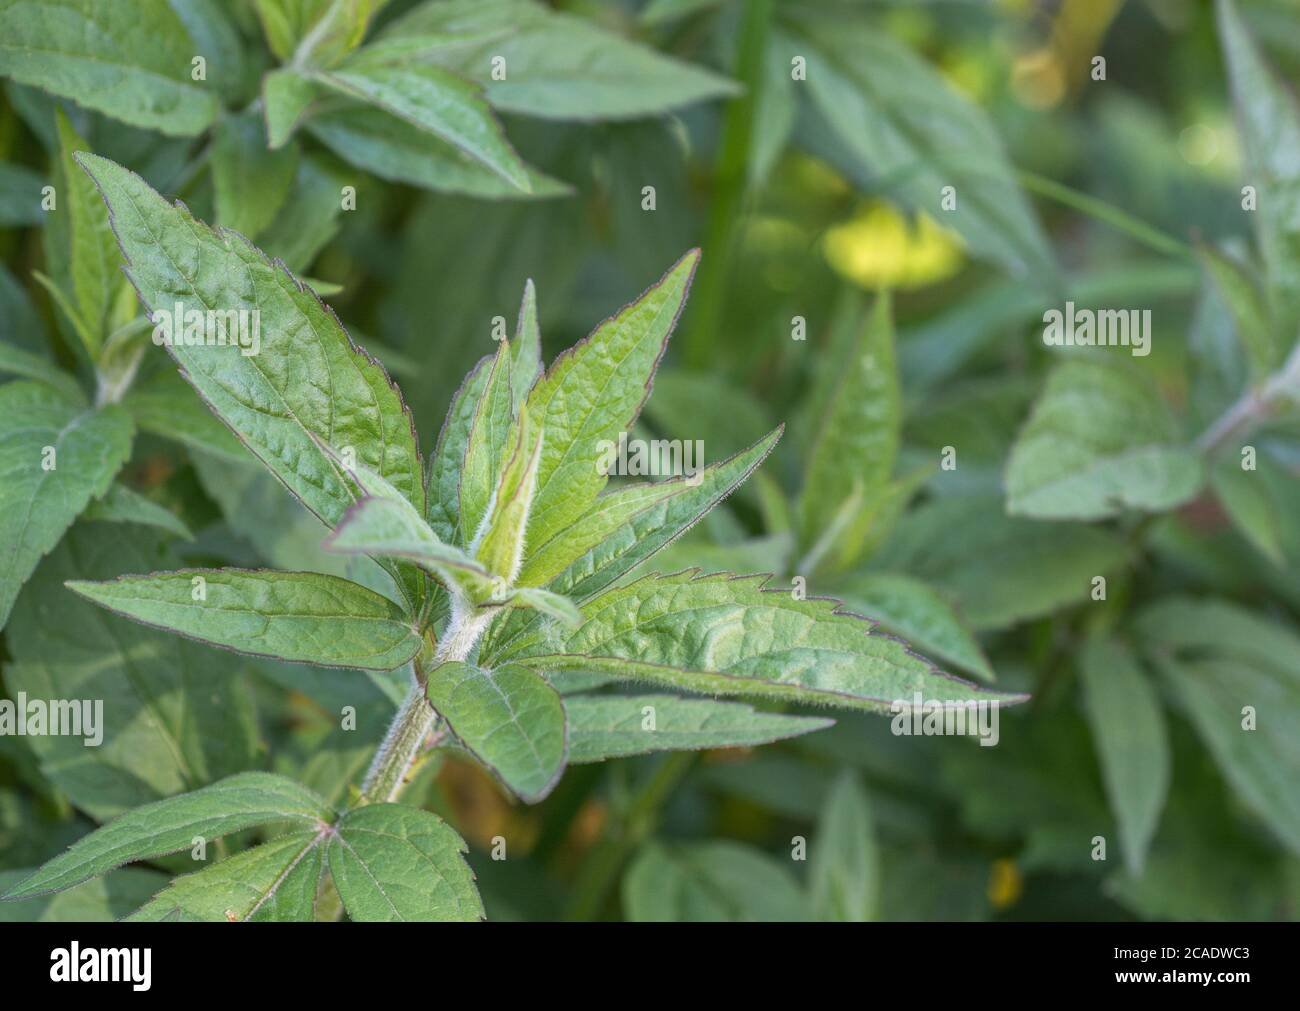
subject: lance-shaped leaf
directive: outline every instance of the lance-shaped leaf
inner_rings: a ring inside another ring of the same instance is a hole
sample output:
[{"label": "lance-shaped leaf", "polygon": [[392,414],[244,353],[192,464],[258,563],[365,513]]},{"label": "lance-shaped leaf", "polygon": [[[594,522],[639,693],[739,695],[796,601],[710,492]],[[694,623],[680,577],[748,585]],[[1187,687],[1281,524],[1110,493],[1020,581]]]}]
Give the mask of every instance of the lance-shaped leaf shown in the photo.
[{"label": "lance-shaped leaf", "polygon": [[491,364],[482,396],[478,400],[471,425],[460,475],[460,517],[466,540],[472,542],[493,503],[494,495],[513,447],[510,442],[514,412],[513,402],[511,350],[503,341]]},{"label": "lance-shaped leaf", "polygon": [[1292,93],[1266,63],[1231,0],[1219,0],[1218,23],[1238,127],[1243,142],[1245,167],[1242,182],[1256,188],[1258,213],[1251,214],[1265,262],[1273,304],[1276,331],[1290,344],[1300,317],[1300,156],[1300,110]]},{"label": "lance-shaped leaf", "polygon": [[1120,840],[1127,867],[1134,876],[1140,876],[1164,805],[1170,777],[1170,755],[1163,714],[1157,694],[1130,650],[1122,642],[1094,637],[1087,642],[1079,658],[1086,713],[1091,727],[1109,804],[1119,825]]},{"label": "lance-shaped leaf", "polygon": [[448,543],[462,545],[467,542],[460,523],[460,480],[474,419],[487,386],[495,360],[494,356],[484,356],[466,377],[454,396],[443,422],[438,441],[428,467],[427,518],[430,525],[442,540]]},{"label": "lance-shaped leaf", "polygon": [[542,372],[541,342],[535,286],[530,278],[526,281],[524,294],[521,303],[511,355],[510,367],[513,404],[516,413]]},{"label": "lance-shaped leaf", "polygon": [[533,588],[515,588],[507,593],[501,602],[507,605],[531,609],[575,628],[581,624],[583,619],[580,609],[570,598],[549,591]]},{"label": "lance-shaped leaf", "polygon": [[835,721],[825,718],[760,712],[745,704],[682,698],[669,695],[605,696],[578,695],[565,698],[569,741],[569,764],[579,764],[660,751],[752,747],[830,727]]},{"label": "lance-shaped leaf", "polygon": [[359,553],[375,556],[407,559],[440,577],[448,587],[460,587],[470,596],[480,597],[490,590],[492,576],[484,566],[461,549],[441,541],[408,503],[390,498],[368,496],[356,504],[324,543],[327,550],[343,553]]},{"label": "lance-shaped leaf", "polygon": [[77,311],[86,333],[93,341],[87,349],[92,359],[98,356],[111,302],[121,280],[119,273],[120,255],[109,223],[107,210],[93,183],[73,160],[73,152],[89,147],[72,126],[62,109],[57,109],[56,120],[59,142],[59,168],[63,184],[61,209],[67,214],[66,232],[69,245],[68,264]]},{"label": "lance-shaped leaf", "polygon": [[629,919],[635,922],[799,922],[811,919],[806,896],[786,865],[755,848],[726,840],[667,846],[652,843],[644,847],[623,878],[623,902]]},{"label": "lance-shaped leaf", "polygon": [[194,569],[125,577],[102,582],[69,581],[69,588],[98,604],[141,623],[246,654],[339,667],[386,671],[403,665],[418,652],[422,640],[398,606],[368,588],[341,578],[317,573],[230,569]]},{"label": "lance-shaped leaf", "polygon": [[82,515],[85,520],[138,524],[156,527],[188,540],[193,540],[193,535],[182,521],[172,512],[119,482],[112,485],[103,497],[89,505]]},{"label": "lance-shaped leaf", "polygon": [[372,51],[368,47],[353,55],[336,68],[314,74],[314,79],[331,89],[374,106],[445,141],[525,193],[530,189],[528,170],[510,144],[478,86],[442,68],[428,64],[395,59],[383,47]]},{"label": "lance-shaped leaf", "polygon": [[388,0],[255,0],[254,6],[272,51],[280,60],[306,66],[326,66],[361,44],[372,17]]},{"label": "lance-shaped leaf", "polygon": [[244,346],[174,343],[168,348],[187,378],[212,409],[310,510],[330,526],[336,525],[355,498],[337,467],[320,450],[315,440],[355,451],[356,459],[388,480],[419,509],[423,509],[422,469],[411,416],[381,365],[353,344],[333,313],[291,276],[234,233],[212,230],[194,219],[182,205],[170,205],[136,175],[105,159],[81,154],[77,158],[96,181],[107,202],[132,281],[150,310],[234,313],[260,329],[259,347]]},{"label": "lance-shaped leaf", "polygon": [[39,381],[51,387],[69,401],[84,404],[85,396],[74,377],[51,362],[47,358],[0,340],[0,374],[8,374]]},{"label": "lance-shaped leaf", "polygon": [[175,136],[191,136],[202,132],[213,120],[219,108],[215,94],[191,78],[191,62],[197,51],[183,22],[167,0],[140,0],[132,4],[105,4],[95,0],[0,0],[0,74],[45,90],[127,123]]},{"label": "lance-shaped leaf", "polygon": [[650,391],[653,375],[682,308],[699,254],[694,250],[682,258],[655,286],[557,359],[527,398],[527,409],[538,428],[546,432],[546,443],[540,462],[529,533],[530,541],[542,543],[586,513],[608,479],[600,467],[602,444],[613,444],[633,423]]},{"label": "lance-shaped leaf", "polygon": [[[421,34],[464,36],[466,44],[430,50],[428,58],[482,84],[489,101],[499,109],[552,119],[625,119],[655,114],[698,101],[736,93],[735,84],[708,71],[661,55],[656,51],[604,30],[586,19],[559,13],[531,0],[456,0],[423,4],[385,30],[381,39],[400,39]],[[494,80],[494,68],[504,66],[504,79]]]},{"label": "lance-shaped leaf", "polygon": [[813,910],[820,919],[841,922],[869,922],[876,918],[881,876],[870,799],[854,773],[845,771],[837,777],[825,799],[817,822],[809,855],[809,872]]},{"label": "lance-shaped leaf", "polygon": [[287,143],[313,103],[319,96],[320,86],[291,68],[282,68],[268,73],[262,79],[262,98],[268,146],[273,150],[279,149]]},{"label": "lance-shaped leaf", "polygon": [[249,239],[255,238],[272,223],[288,197],[296,175],[299,153],[296,146],[268,150],[266,136],[260,117],[247,111],[242,115],[225,117],[216,129],[210,158],[215,196],[217,224],[230,228]]},{"label": "lance-shaped leaf", "polygon": [[780,427],[747,450],[701,471],[696,477],[622,488],[600,498],[588,513],[549,540],[530,549],[518,581],[522,585],[546,587],[579,599],[589,597],[678,537],[746,479],[765,458],[783,434]]},{"label": "lance-shaped leaf", "polygon": [[558,782],[566,761],[565,710],[558,693],[545,679],[530,669],[516,665],[504,665],[488,672],[466,663],[446,663],[430,672],[425,689],[427,699],[457,737],[510,791],[531,804],[544,798]]},{"label": "lance-shaped leaf", "polygon": [[386,803],[369,805],[352,810],[341,820],[329,840],[327,854],[331,876],[350,917],[356,921],[475,921],[485,916],[472,873],[462,857],[467,848],[460,836],[434,814],[403,805]]},{"label": "lance-shaped leaf", "polygon": [[274,823],[291,823],[316,828],[332,819],[333,814],[320,798],[295,782],[269,773],[251,772],[235,775],[198,790],[136,808],[87,835],[7,893],[4,898],[19,898],[61,890],[125,864],[191,848],[196,837],[212,840],[239,830]]},{"label": "lance-shaped leaf", "polygon": [[112,404],[99,411],[84,408],[47,386],[33,381],[15,381],[0,386],[0,487],[5,488],[5,507],[0,512],[0,629],[6,623],[18,592],[44,554],[49,552],[87,504],[105,493],[130,452],[132,425],[128,414]]},{"label": "lance-shaped leaf", "polygon": [[957,705],[978,701],[1008,704],[1024,700],[1023,694],[992,692],[939,671],[897,639],[873,631],[869,621],[838,610],[837,601],[821,598],[795,600],[786,588],[763,589],[766,576],[699,575],[690,571],[671,576],[651,575],[598,596],[583,606],[584,624],[574,632],[551,626],[520,638],[507,652],[508,660],[541,669],[580,669],[653,682],[700,693],[774,698],[870,711],[887,710],[895,704],[910,710],[919,695],[923,703]]},{"label": "lance-shaped leaf", "polygon": [[198,871],[177,878],[155,898],[125,919],[129,921],[159,922],[169,920],[219,922],[246,921],[307,922],[315,919],[316,900],[323,870],[325,831],[313,832],[293,832],[241,852]]},{"label": "lance-shaped leaf", "polygon": [[514,584],[522,562],[530,517],[535,501],[539,465],[545,449],[547,434],[544,430],[534,431],[527,406],[521,408],[515,429],[514,452],[502,472],[480,537],[476,537],[476,555],[490,571],[501,577],[508,586]]},{"label": "lance-shaped leaf", "polygon": [[[889,297],[882,294],[864,324],[857,327],[856,341],[843,350],[843,360],[835,362],[834,383],[813,433],[799,506],[802,545],[806,548],[819,541],[845,503],[856,495],[864,503],[877,494],[890,478],[897,453],[901,420],[901,397],[894,353],[894,338]],[[857,554],[857,544],[844,548],[851,561]],[[855,531],[859,543],[867,531]]]},{"label": "lance-shaped leaf", "polygon": [[1010,514],[1045,519],[1100,519],[1114,516],[1126,507],[1158,512],[1176,507],[1196,494],[1204,478],[1201,462],[1192,449],[1179,445],[1176,426],[1160,396],[1134,370],[1072,360],[1057,367],[1048,378],[1044,391],[1014,446],[1006,470],[1007,510]]}]

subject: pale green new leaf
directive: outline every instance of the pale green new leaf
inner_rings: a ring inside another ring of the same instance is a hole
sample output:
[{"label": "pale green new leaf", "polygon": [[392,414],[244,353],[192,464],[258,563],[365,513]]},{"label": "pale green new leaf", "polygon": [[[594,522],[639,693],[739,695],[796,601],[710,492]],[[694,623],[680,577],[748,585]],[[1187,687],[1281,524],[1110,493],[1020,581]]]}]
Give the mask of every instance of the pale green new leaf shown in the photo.
[{"label": "pale green new leaf", "polygon": [[542,543],[586,513],[608,479],[599,467],[602,442],[614,443],[634,422],[650,390],[653,375],[684,303],[699,254],[696,250],[683,257],[657,284],[557,359],[527,397],[527,410],[538,430],[545,432],[545,446],[541,457],[528,534],[530,542]]},{"label": "pale green new leaf", "polygon": [[328,865],[336,887],[350,917],[356,921],[474,921],[484,918],[483,908],[474,883],[474,876],[463,859],[467,846],[454,830],[432,813],[407,806],[385,803],[366,806],[350,811],[338,824],[327,845]]},{"label": "pale green new leaf", "polygon": [[[401,38],[424,34],[465,36],[466,44],[434,50],[428,56],[439,64],[482,84],[487,99],[498,109],[551,119],[604,120],[637,118],[736,93],[734,83],[707,70],[666,57],[649,48],[602,29],[587,19],[560,13],[532,0],[452,0],[423,4],[387,28],[381,38]],[[504,61],[504,79],[493,80],[494,58]]]},{"label": "pale green new leaf", "polygon": [[296,146],[283,146],[276,150],[269,150],[261,118],[252,112],[224,117],[215,132],[210,159],[215,195],[217,224],[238,232],[248,239],[254,239],[273,222],[289,194],[296,175],[299,153]]},{"label": "pale green new leaf", "polygon": [[503,342],[492,360],[484,389],[475,409],[460,475],[460,521],[467,541],[472,542],[494,501],[494,496],[510,453],[515,449],[510,442],[513,414],[511,349]]},{"label": "pale green new leaf", "polygon": [[517,322],[514,341],[511,348],[510,373],[513,405],[516,413],[542,372],[542,358],[541,339],[535,286],[530,278],[526,282]]},{"label": "pale green new leaf", "polygon": [[318,573],[231,569],[191,569],[125,577],[103,582],[69,581],[69,588],[103,607],[142,623],[245,654],[338,667],[388,671],[409,661],[420,650],[421,638],[398,606],[368,588],[337,577]]},{"label": "pale green new leaf", "polygon": [[1219,0],[1218,23],[1238,127],[1244,151],[1243,183],[1253,186],[1257,193],[1257,208],[1252,217],[1267,272],[1276,332],[1284,343],[1274,350],[1284,351],[1294,342],[1295,328],[1300,319],[1300,109],[1293,94],[1266,63],[1231,0]]},{"label": "pale green new leaf", "polygon": [[115,405],[95,411],[69,401],[50,387],[31,381],[16,381],[0,386],[0,485],[4,490],[5,509],[0,510],[0,629],[6,623],[20,587],[31,574],[41,556],[49,552],[90,501],[103,495],[129,456],[133,429],[128,415]]},{"label": "pale green new leaf", "polygon": [[835,381],[813,435],[798,505],[802,544],[806,548],[818,542],[844,504],[856,495],[865,503],[878,493],[890,478],[897,453],[901,423],[901,396],[894,354],[894,339],[889,296],[881,295],[864,324],[859,325],[855,342],[845,350],[844,359],[831,363]]},{"label": "pale green new leaf", "polygon": [[941,672],[894,638],[872,633],[871,623],[837,609],[837,601],[820,598],[796,600],[786,588],[763,589],[767,576],[735,577],[725,573],[703,576],[691,571],[671,576],[649,576],[601,594],[581,607],[586,622],[574,632],[551,626],[520,637],[505,651],[507,659],[541,669],[579,669],[646,681],[699,693],[763,697],[881,712],[898,703],[910,709],[918,692],[925,702],[959,705],[969,700],[1008,704],[1024,700],[1021,694],[992,692]]},{"label": "pale green new leaf", "polygon": [[193,136],[212,123],[218,111],[217,96],[202,83],[191,79],[192,58],[199,53],[180,19],[166,0],[138,0],[130,4],[104,3],[99,0],[0,0],[0,74],[42,89],[127,123],[175,136]]},{"label": "pale green new leaf", "polygon": [[510,590],[502,602],[513,606],[528,608],[575,628],[581,624],[583,619],[580,609],[570,598],[545,590],[524,587]]},{"label": "pale green new leaf", "polygon": [[817,717],[789,715],[756,711],[746,704],[684,698],[667,695],[578,695],[565,698],[569,738],[569,764],[582,764],[659,751],[754,747],[833,726],[834,720]]},{"label": "pale green new leaf", "polygon": [[852,772],[845,771],[838,776],[824,800],[814,833],[809,855],[809,871],[811,900],[814,913],[819,919],[840,922],[868,922],[876,919],[881,873],[870,800],[858,779]]},{"label": "pale green new leaf", "polygon": [[333,90],[376,107],[448,143],[526,193],[529,189],[528,170],[510,144],[478,87],[439,66],[390,59],[363,49],[333,70],[315,73],[314,79]]},{"label": "pale green new leaf", "polygon": [[1006,471],[1007,511],[1011,514],[1043,519],[1104,519],[1131,508],[1157,513],[1174,508],[1196,495],[1204,479],[1202,462],[1190,448],[1179,445],[1178,433],[1165,403],[1134,369],[1072,360],[1057,367],[1048,378],[1042,394],[1012,450]]},{"label": "pale green new leaf", "polygon": [[98,356],[108,319],[110,305],[121,281],[120,269],[121,259],[109,222],[107,210],[93,183],[73,160],[73,153],[89,147],[75,130],[61,108],[56,111],[56,122],[59,139],[59,167],[63,188],[58,209],[67,215],[66,232],[69,244],[68,266],[79,316],[94,343],[87,348],[93,360]]},{"label": "pale green new leaf", "polygon": [[270,773],[250,772],[232,776],[199,790],[139,807],[97,829],[40,868],[36,873],[6,893],[5,898],[18,898],[61,890],[126,863],[190,849],[196,836],[210,841],[233,832],[261,825],[288,822],[314,829],[334,817],[321,799],[291,780]]},{"label": "pale green new leaf", "polygon": [[299,499],[329,526],[336,524],[355,498],[337,467],[319,450],[315,438],[337,447],[353,447],[357,461],[389,480],[419,509],[423,510],[422,468],[410,414],[382,367],[353,344],[333,314],[308,290],[236,234],[210,230],[179,205],[170,205],[135,174],[92,154],[78,159],[95,179],[108,202],[119,243],[128,260],[128,271],[144,302],[153,310],[191,309],[260,313],[260,353],[248,355],[238,346],[173,344],[169,349],[190,382],[214,411]]},{"label": "pale green new leaf", "polygon": [[504,665],[488,672],[466,663],[445,663],[430,672],[424,691],[431,706],[445,720],[453,733],[512,792],[528,803],[539,802],[554,788],[563,770],[566,756],[565,710],[557,691],[538,674],[519,665]]},{"label": "pale green new leaf", "polygon": [[1169,784],[1171,760],[1163,713],[1157,694],[1129,648],[1117,640],[1091,638],[1080,655],[1079,670],[1084,693],[1085,712],[1089,720],[1110,806],[1119,825],[1121,847],[1130,873],[1140,876],[1165,803]]},{"label": "pale green new leaf", "polygon": [[454,396],[443,423],[437,444],[428,466],[427,521],[441,540],[451,544],[465,545],[475,531],[464,532],[460,519],[460,481],[473,424],[495,363],[494,356],[484,356],[466,377]]},{"label": "pale green new leaf", "polygon": [[514,585],[523,559],[530,519],[535,501],[539,465],[546,446],[546,432],[534,429],[526,405],[521,408],[514,431],[513,452],[502,472],[493,496],[491,512],[486,516],[481,534],[475,536],[475,554],[491,572],[501,577],[507,585]]},{"label": "pale green new leaf", "polygon": [[652,843],[643,848],[623,879],[623,903],[628,919],[639,922],[799,922],[811,919],[806,898],[789,869],[760,851],[733,841],[717,841],[673,846]]},{"label": "pale green new leaf", "polygon": [[187,921],[226,922],[250,921],[307,922],[314,920],[317,895],[321,882],[324,859],[324,831],[305,831],[286,834],[187,875],[176,878],[152,900],[125,919],[132,921],[156,922],[172,919]]},{"label": "pale green new leaf", "polygon": [[994,673],[976,638],[944,597],[923,582],[898,573],[869,572],[853,579],[838,591],[844,598],[846,606],[873,619],[926,653],[959,666],[983,681],[994,681]]}]

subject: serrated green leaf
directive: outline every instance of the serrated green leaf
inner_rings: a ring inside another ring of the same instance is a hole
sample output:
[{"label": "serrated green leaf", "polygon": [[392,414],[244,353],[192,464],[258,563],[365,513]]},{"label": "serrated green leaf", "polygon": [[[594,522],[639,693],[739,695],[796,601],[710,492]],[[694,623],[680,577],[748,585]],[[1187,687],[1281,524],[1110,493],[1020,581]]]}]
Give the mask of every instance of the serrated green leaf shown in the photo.
[{"label": "serrated green leaf", "polygon": [[81,839],[66,852],[45,863],[36,873],[5,894],[4,898],[22,898],[63,889],[127,863],[192,848],[195,836],[211,840],[240,830],[266,824],[289,822],[313,828],[332,819],[332,813],[317,796],[290,780],[269,773],[252,772],[235,775],[210,786],[132,810]]},{"label": "serrated green leaf", "polygon": [[508,140],[477,86],[440,67],[405,61],[391,61],[382,53],[363,49],[329,72],[317,72],[313,78],[330,89],[373,106],[443,140],[523,192],[529,191],[529,172]]},{"label": "serrated green leaf", "polygon": [[984,681],[994,681],[994,673],[977,640],[945,598],[923,582],[901,574],[870,572],[849,581],[840,591],[847,607],[877,621],[921,650],[958,666]]},{"label": "serrated green leaf", "polygon": [[1300,314],[1300,154],[1300,112],[1294,96],[1263,59],[1231,0],[1218,0],[1218,24],[1245,163],[1241,182],[1256,187],[1258,208],[1251,216],[1266,267],[1276,331],[1285,343],[1274,350],[1283,352],[1291,345]]},{"label": "serrated green leaf", "polygon": [[602,456],[601,442],[614,443],[634,422],[651,387],[653,375],[682,308],[699,254],[695,250],[683,257],[657,284],[557,359],[527,397],[527,410],[545,439],[528,533],[529,541],[541,544],[585,514],[607,481],[598,464]]},{"label": "serrated green leaf", "polygon": [[563,770],[567,753],[564,707],[557,692],[541,676],[524,667],[509,664],[487,671],[465,663],[444,663],[430,672],[424,692],[431,705],[461,742],[515,794],[528,803],[539,802],[554,788]]},{"label": "serrated green leaf", "polygon": [[210,159],[215,194],[216,220],[220,226],[232,229],[248,239],[254,239],[272,223],[289,195],[297,171],[298,153],[296,146],[283,146],[276,150],[268,150],[266,135],[261,118],[251,111],[237,116],[226,116],[215,130]]},{"label": "serrated green leaf", "polygon": [[261,921],[286,922],[309,922],[315,919],[316,901],[324,864],[324,831],[293,832],[241,852],[188,875],[181,876],[126,919],[130,921],[157,922],[170,919],[213,922]]},{"label": "serrated green leaf", "polygon": [[306,506],[328,525],[335,525],[355,499],[343,476],[317,446],[315,438],[339,448],[352,447],[359,461],[395,485],[417,508],[423,509],[422,469],[411,416],[382,367],[354,345],[331,312],[281,268],[231,232],[215,232],[194,219],[183,207],[168,204],[135,174],[94,155],[78,159],[96,181],[109,204],[117,237],[129,264],[128,272],[145,303],[155,310],[174,308],[260,313],[259,353],[246,355],[243,347],[173,344],[169,349],[187,378],[212,409]]},{"label": "serrated green leaf", "polygon": [[1171,760],[1164,720],[1158,697],[1130,649],[1117,640],[1094,638],[1088,641],[1080,656],[1079,669],[1084,692],[1085,707],[1103,775],[1108,801],[1119,825],[1121,845],[1129,871],[1136,876],[1141,875],[1149,846],[1158,826],[1169,785]]},{"label": "serrated green leaf", "polygon": [[100,3],[96,0],[0,0],[0,74],[45,90],[122,121],[173,136],[191,136],[201,132],[214,120],[219,106],[215,95],[191,77],[191,61],[197,51],[184,25],[166,0],[140,0],[130,5]]},{"label": "serrated green leaf", "polygon": [[810,896],[813,910],[819,919],[841,922],[868,922],[876,919],[880,885],[880,869],[870,800],[856,776],[846,770],[837,777],[825,799],[815,828],[809,855]]},{"label": "serrated green leaf", "polygon": [[[698,67],[675,60],[602,29],[584,18],[558,13],[530,0],[452,0],[446,3],[424,4],[386,28],[381,38],[400,38],[420,34],[465,35],[467,44],[433,51],[430,59],[481,84],[490,103],[503,110],[552,119],[605,120],[635,118],[658,113],[704,100],[736,94],[735,83]],[[504,60],[504,79],[494,79],[495,57]]]},{"label": "serrated green leaf", "polygon": [[[939,73],[888,32],[881,31],[862,18],[832,17],[811,13],[785,24],[799,53],[807,58],[807,86],[816,109],[829,125],[843,152],[830,152],[847,162],[848,173],[872,190],[888,184],[890,192],[955,228],[975,254],[997,261],[1017,276],[1028,277],[1039,287],[1054,285],[1056,270],[1050,246],[1016,179],[993,125],[982,110],[958,93]],[[939,203],[945,186],[956,188],[956,208],[939,214]]]},{"label": "serrated green leaf", "polygon": [[926,701],[956,704],[977,700],[1007,704],[1024,700],[1021,694],[992,692],[942,673],[897,640],[871,633],[871,623],[837,610],[838,602],[819,598],[796,600],[788,589],[762,587],[767,577],[700,576],[694,571],[670,576],[649,576],[602,594],[582,606],[585,622],[576,632],[551,627],[521,637],[505,652],[508,660],[541,669],[583,669],[709,694],[766,697],[870,711],[886,711],[896,702],[910,709],[916,692]]},{"label": "serrated green leaf", "polygon": [[366,806],[348,812],[329,839],[327,854],[330,872],[349,915],[355,921],[472,921],[482,919],[484,914],[471,871],[462,859],[467,847],[458,834],[434,814],[402,805],[385,803]]},{"label": "serrated green leaf", "polygon": [[624,877],[622,893],[626,916],[634,922],[715,922],[804,921],[811,918],[806,899],[790,871],[767,855],[751,847],[727,840],[668,847],[654,842],[644,847]]},{"label": "serrated green leaf", "polygon": [[97,412],[69,401],[49,387],[36,382],[16,381],[0,386],[0,485],[5,491],[5,508],[0,511],[0,628],[4,627],[20,588],[43,555],[49,552],[87,504],[104,494],[129,455],[132,435],[131,419],[119,408],[111,405]]},{"label": "serrated green leaf", "polygon": [[1196,495],[1204,479],[1202,464],[1193,451],[1178,444],[1178,434],[1167,408],[1158,396],[1134,371],[1074,360],[1058,366],[1049,376],[1042,394],[1011,452],[1006,472],[1007,512],[1042,519],[1101,519],[1116,515],[1126,507],[1158,512],[1174,508]]},{"label": "serrated green leaf", "polygon": [[82,514],[84,519],[109,522],[132,523],[153,526],[185,539],[192,540],[194,535],[175,514],[121,483],[114,483],[103,497],[91,503]]},{"label": "serrated green leaf", "polygon": [[60,108],[55,115],[59,141],[59,169],[64,187],[60,209],[67,214],[67,232],[70,248],[68,261],[73,291],[80,317],[94,341],[87,349],[93,360],[97,358],[106,329],[110,305],[121,280],[119,271],[121,259],[109,222],[106,208],[93,183],[73,161],[73,152],[89,148]]},{"label": "serrated green leaf", "polygon": [[570,695],[565,700],[569,738],[569,764],[581,764],[660,751],[752,747],[823,729],[834,723],[829,719],[756,711],[746,704],[684,698],[667,695],[608,696]]},{"label": "serrated green leaf", "polygon": [[96,747],[86,747],[83,736],[56,735],[28,736],[24,742],[40,762],[40,772],[80,809],[100,821],[146,803],[194,789],[253,765],[262,743],[244,678],[245,666],[217,650],[123,620],[69,592],[63,584],[69,579],[110,578],[124,571],[176,567],[179,563],[160,534],[146,527],[78,523],[39,567],[16,604],[13,624],[5,631],[12,660],[5,668],[5,683],[10,692],[25,692],[29,699],[103,700],[102,718],[95,718],[103,741]]},{"label": "serrated green leaf", "polygon": [[894,338],[889,297],[882,294],[865,322],[857,328],[857,337],[842,359],[832,366],[836,381],[827,399],[813,435],[798,506],[802,544],[806,549],[820,540],[845,502],[856,494],[865,501],[871,498],[890,478],[896,458],[901,424],[901,395],[894,357]]},{"label": "serrated green leaf", "polygon": [[143,624],[250,655],[370,670],[391,670],[407,662],[419,651],[422,639],[397,605],[364,587],[340,578],[317,573],[230,569],[191,569],[129,576],[103,582],[69,581],[68,588],[92,601]]}]

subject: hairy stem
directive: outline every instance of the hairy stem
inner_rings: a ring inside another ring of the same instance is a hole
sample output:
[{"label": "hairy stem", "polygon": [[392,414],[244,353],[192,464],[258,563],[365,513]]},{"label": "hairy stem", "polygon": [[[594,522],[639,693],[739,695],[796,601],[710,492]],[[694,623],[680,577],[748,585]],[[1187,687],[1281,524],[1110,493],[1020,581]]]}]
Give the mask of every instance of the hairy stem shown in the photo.
[{"label": "hairy stem", "polygon": [[1237,433],[1246,431],[1265,418],[1283,401],[1289,399],[1300,399],[1300,342],[1298,342],[1283,366],[1258,386],[1250,388],[1201,434],[1196,443],[1196,448],[1203,453],[1212,453]]},{"label": "hairy stem", "polygon": [[394,801],[403,788],[412,765],[423,750],[423,746],[437,719],[437,713],[426,700],[424,687],[428,676],[443,663],[466,660],[491,619],[491,613],[478,613],[454,599],[450,619],[442,638],[435,648],[422,650],[413,662],[414,683],[401,705],[382,742],[363,781],[359,805]]}]

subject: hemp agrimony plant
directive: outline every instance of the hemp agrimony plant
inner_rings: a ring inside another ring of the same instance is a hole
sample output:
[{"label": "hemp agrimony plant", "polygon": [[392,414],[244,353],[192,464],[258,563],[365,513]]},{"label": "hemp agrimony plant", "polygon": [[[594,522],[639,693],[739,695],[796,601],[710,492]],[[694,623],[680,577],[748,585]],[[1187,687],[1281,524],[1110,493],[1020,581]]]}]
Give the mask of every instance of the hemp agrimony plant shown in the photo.
[{"label": "hemp agrimony plant", "polygon": [[[820,729],[831,721],[707,698],[721,695],[879,712],[899,700],[955,704],[1018,700],[950,677],[863,619],[764,577],[689,571],[622,578],[689,528],[750,475],[779,440],[780,430],[689,478],[608,488],[602,455],[637,419],[687,294],[699,253],[686,254],[651,288],[543,370],[535,293],[526,288],[515,335],[473,368],[454,399],[431,456],[422,456],[411,414],[384,369],[353,341],[315,292],[235,232],[210,228],[107,158],[76,155],[106,200],[130,280],[152,314],[248,313],[261,321],[258,347],[154,333],[210,409],[300,502],[329,527],[328,550],[373,558],[390,578],[389,593],[320,573],[224,568],[124,574],[109,581],[70,580],[70,590],[128,619],[237,652],[358,671],[409,670],[409,689],[364,776],[344,804],[335,806],[293,780],[267,772],[241,772],[208,786],[131,810],[83,838],[7,893],[15,899],[64,889],[129,862],[159,857],[248,829],[273,827],[269,840],[175,880],[133,915],[142,919],[306,920],[347,914],[355,920],[479,919],[484,913],[458,832],[433,813],[400,802],[413,769],[433,746],[461,748],[525,803],[545,798],[569,764],[661,750],[759,744]],[[649,682],[659,693],[645,696],[563,694],[574,671],[588,679]]]}]

